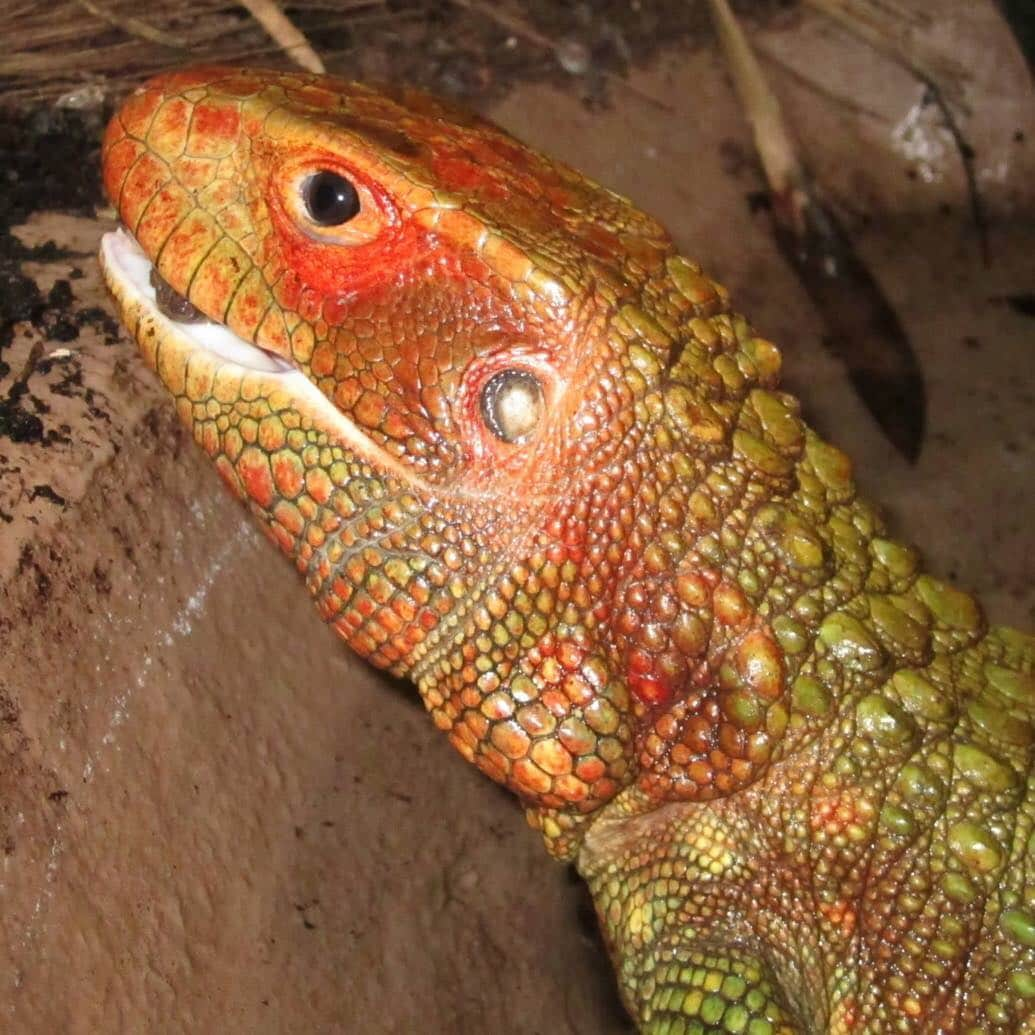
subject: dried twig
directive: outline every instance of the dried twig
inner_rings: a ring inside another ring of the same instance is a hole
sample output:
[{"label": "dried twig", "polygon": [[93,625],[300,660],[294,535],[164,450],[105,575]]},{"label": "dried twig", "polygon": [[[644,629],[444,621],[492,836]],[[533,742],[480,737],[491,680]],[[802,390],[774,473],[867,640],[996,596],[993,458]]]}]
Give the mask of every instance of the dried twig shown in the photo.
[{"label": "dried twig", "polygon": [[983,262],[986,267],[991,264],[991,252],[987,220],[978,186],[974,160],[974,150],[964,137],[954,114],[941,92],[934,83],[926,82],[929,98],[938,108],[959,155],[966,182],[972,221],[977,234]]},{"label": "dried twig", "polygon": [[313,49],[304,35],[289,19],[274,0],[241,0],[242,4],[282,48],[287,55],[300,66],[309,71],[321,74],[325,72],[324,63]]},{"label": "dried twig", "polygon": [[771,191],[776,197],[790,199],[791,193],[804,191],[806,178],[803,166],[798,156],[778,100],[771,90],[758,62],[726,0],[709,0],[716,28],[731,71],[735,87],[752,130],[756,147]]},{"label": "dried twig", "polygon": [[172,49],[186,49],[187,43],[183,38],[164,32],[133,16],[114,12],[93,0],[77,0],[80,6],[94,16],[123,31],[127,34]]},{"label": "dried twig", "polygon": [[828,332],[823,343],[845,363],[852,384],[891,442],[910,462],[916,460],[923,443],[925,401],[922,371],[905,331],[868,267],[862,262],[833,211],[824,202],[798,154],[778,103],[727,0],[708,0],[740,101],[750,125],[770,189],[772,224],[776,243],[821,315]]},{"label": "dried twig", "polygon": [[790,64],[775,52],[773,48],[755,40],[755,49],[761,53],[767,62],[774,65],[789,77],[805,88],[814,92],[833,104],[843,107],[857,115],[863,116],[877,121],[888,122],[886,116],[860,103],[853,98],[835,92]]}]

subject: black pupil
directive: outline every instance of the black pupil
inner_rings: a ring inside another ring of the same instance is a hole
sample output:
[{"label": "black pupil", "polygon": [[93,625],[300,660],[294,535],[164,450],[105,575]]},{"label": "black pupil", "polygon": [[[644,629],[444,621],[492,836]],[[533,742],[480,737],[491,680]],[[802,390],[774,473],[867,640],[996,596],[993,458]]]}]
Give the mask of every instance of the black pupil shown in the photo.
[{"label": "black pupil", "polygon": [[310,176],[305,182],[303,189],[304,200],[309,215],[316,224],[323,226],[337,226],[345,223],[358,214],[360,207],[359,197],[355,188],[346,178],[334,172],[323,171]]}]

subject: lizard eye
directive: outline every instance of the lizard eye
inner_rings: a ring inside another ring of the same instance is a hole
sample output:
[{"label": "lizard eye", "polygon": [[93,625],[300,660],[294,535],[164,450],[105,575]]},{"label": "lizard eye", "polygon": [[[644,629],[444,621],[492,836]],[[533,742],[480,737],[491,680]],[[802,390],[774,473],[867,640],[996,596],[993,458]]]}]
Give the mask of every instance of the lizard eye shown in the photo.
[{"label": "lizard eye", "polygon": [[532,433],[541,419],[544,407],[544,397],[541,383],[532,373],[523,370],[507,369],[494,374],[486,383],[482,390],[480,402],[483,420],[495,436],[507,443],[521,443]]},{"label": "lizard eye", "polygon": [[331,171],[320,171],[309,176],[301,183],[301,194],[308,215],[315,224],[322,227],[339,226],[354,218],[361,210],[359,195],[354,185],[342,175]]}]

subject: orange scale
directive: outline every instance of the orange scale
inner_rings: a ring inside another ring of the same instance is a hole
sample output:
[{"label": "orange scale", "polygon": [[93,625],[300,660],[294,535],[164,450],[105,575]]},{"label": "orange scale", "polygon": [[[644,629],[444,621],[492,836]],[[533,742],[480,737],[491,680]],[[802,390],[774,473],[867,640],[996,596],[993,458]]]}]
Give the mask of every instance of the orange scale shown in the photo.
[{"label": "orange scale", "polygon": [[750,605],[744,593],[737,587],[728,583],[722,583],[715,588],[713,595],[713,603],[715,616],[717,620],[724,624],[735,627],[743,624],[750,617]]},{"label": "orange scale", "polygon": [[403,631],[403,637],[408,647],[408,651],[412,649],[425,641],[426,635],[422,629],[410,625]]},{"label": "orange scale", "polygon": [[[222,233],[212,218],[201,210],[195,209],[186,215],[170,234],[164,244],[157,263],[159,272],[174,288],[182,293],[186,291],[192,275],[197,268],[199,257],[207,256],[221,238]],[[222,307],[218,311],[222,316]]]},{"label": "orange scale", "polygon": [[[530,739],[520,727],[510,719],[492,727],[490,736],[493,744],[508,757],[514,759],[520,759],[527,764],[531,765],[525,757],[531,744]],[[538,770],[545,778],[546,774]]]},{"label": "orange scale", "polygon": [[274,486],[267,455],[255,447],[248,447],[242,451],[236,466],[247,495],[264,509],[268,509],[274,498]]},{"label": "orange scale", "polygon": [[246,493],[244,486],[234,466],[226,456],[220,455],[214,460],[216,469],[224,483],[237,499],[243,499]]},{"label": "orange scale", "polygon": [[703,759],[698,759],[691,763],[686,770],[688,776],[697,786],[706,787],[712,783],[715,775],[715,771],[710,763]]},{"label": "orange scale", "polygon": [[509,764],[499,752],[495,752],[492,756],[488,755],[483,747],[483,753],[476,756],[473,760],[480,770],[496,782],[503,783],[509,778]]},{"label": "orange scale", "polygon": [[118,203],[125,178],[143,149],[138,141],[121,135],[121,128],[113,121],[109,126],[104,145],[104,182],[105,192],[112,201]]},{"label": "orange scale", "polygon": [[557,777],[554,781],[553,788],[556,794],[568,802],[580,802],[587,798],[589,789],[586,783],[570,774]]},{"label": "orange scale", "polygon": [[562,776],[570,773],[573,767],[572,756],[554,737],[535,741],[531,749],[531,758],[547,773],[553,776]]},{"label": "orange scale", "polygon": [[152,255],[158,252],[177,226],[193,208],[193,203],[187,192],[177,184],[171,183],[155,195],[137,232],[137,241],[147,253]]},{"label": "orange scale", "polygon": [[563,666],[570,670],[574,670],[580,666],[585,656],[585,652],[584,648],[569,642],[565,642],[560,645],[558,652],[558,659]]},{"label": "orange scale", "polygon": [[567,716],[571,711],[572,703],[565,694],[557,690],[552,689],[548,689],[539,694],[539,700],[555,717],[560,718]]},{"label": "orange scale", "polygon": [[[255,333],[255,341],[263,347],[275,352],[279,355],[287,357],[291,355],[290,335],[287,330],[283,312],[279,308],[271,307],[267,312]],[[247,260],[238,249],[238,261],[241,266],[247,266]],[[239,276],[233,283],[234,288],[244,278]]]},{"label": "orange scale", "polygon": [[512,781],[519,789],[537,795],[544,795],[550,791],[552,782],[549,776],[544,772],[529,759],[523,758],[514,764],[512,775]]},{"label": "orange scale", "polygon": [[230,155],[237,145],[241,128],[241,117],[239,105],[235,102],[209,102],[196,104],[194,111],[186,144],[186,150],[195,157],[222,158]]},{"label": "orange scale", "polygon": [[489,732],[490,726],[489,721],[479,712],[467,712],[464,721],[480,741],[484,741]]},{"label": "orange scale", "polygon": [[576,776],[588,784],[593,784],[606,774],[606,764],[598,756],[589,756],[579,760],[574,769]]},{"label": "orange scale", "polygon": [[596,692],[584,677],[573,673],[565,677],[562,684],[562,688],[566,697],[575,705],[581,707],[588,706],[596,696]]},{"label": "orange scale", "polygon": [[135,235],[138,231],[140,219],[154,198],[172,179],[171,173],[165,162],[148,152],[139,152],[137,158],[124,179],[118,201],[119,213],[122,220]]},{"label": "orange scale", "polygon": [[142,139],[147,135],[150,125],[164,98],[163,92],[158,89],[146,87],[132,94],[123,104],[117,116],[118,122],[128,134]]},{"label": "orange scale", "polygon": [[382,608],[375,617],[380,626],[384,629],[392,636],[397,636],[403,629],[403,622],[393,611],[387,608]]},{"label": "orange scale", "polygon": [[305,481],[305,472],[302,464],[297,454],[289,449],[279,451],[273,455],[271,464],[273,477],[278,492],[287,499],[295,499],[300,495]]},{"label": "orange scale", "polygon": [[293,552],[295,540],[288,531],[278,524],[274,524],[264,528],[269,538],[286,553]]},{"label": "orange scale", "polygon": [[176,158],[185,152],[193,105],[181,97],[170,97],[163,102],[153,117],[147,135],[147,143],[157,155],[167,161]]},{"label": "orange scale", "polygon": [[[225,217],[228,207],[241,197],[241,185],[238,178],[218,177],[218,163],[211,159],[202,159],[183,156],[172,162],[172,167],[179,181],[190,189],[199,193],[198,201],[201,206],[213,212],[218,212],[220,221]],[[243,205],[235,207],[247,208]]]}]

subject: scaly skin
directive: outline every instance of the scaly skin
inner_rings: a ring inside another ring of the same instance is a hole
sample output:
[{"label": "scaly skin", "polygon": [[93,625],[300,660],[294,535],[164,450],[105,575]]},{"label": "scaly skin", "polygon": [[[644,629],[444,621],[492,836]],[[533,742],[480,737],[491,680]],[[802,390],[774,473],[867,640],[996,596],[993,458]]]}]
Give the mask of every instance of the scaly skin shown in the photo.
[{"label": "scaly skin", "polygon": [[[590,885],[628,1009],[644,1032],[1011,1032],[1030,1029],[1035,1003],[1035,808],[1031,775],[1035,737],[1035,640],[1007,629],[988,629],[973,598],[921,572],[914,551],[887,537],[879,515],[856,495],[847,458],[804,425],[795,400],[778,390],[779,352],[729,308],[726,292],[676,253],[663,228],[623,199],[523,146],[493,126],[421,96],[300,75],[210,69],[162,76],[136,93],[110,123],[104,146],[104,182],[126,225],[172,287],[248,341],[290,359],[323,394],[300,392],[276,375],[246,370],[189,345],[108,268],[123,318],[227,484],[303,573],[322,615],[362,657],[415,682],[432,717],[466,759],[519,795],[554,856],[574,860]],[[527,439],[509,444],[491,433],[478,406],[484,384],[502,369],[530,371],[542,385],[545,410]],[[299,177],[325,168],[344,174],[359,188],[361,213],[343,228],[314,227],[299,204]]]}]

